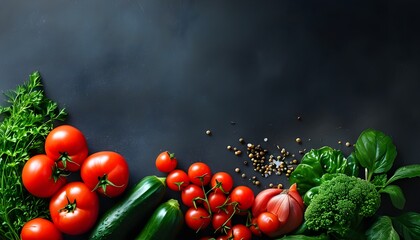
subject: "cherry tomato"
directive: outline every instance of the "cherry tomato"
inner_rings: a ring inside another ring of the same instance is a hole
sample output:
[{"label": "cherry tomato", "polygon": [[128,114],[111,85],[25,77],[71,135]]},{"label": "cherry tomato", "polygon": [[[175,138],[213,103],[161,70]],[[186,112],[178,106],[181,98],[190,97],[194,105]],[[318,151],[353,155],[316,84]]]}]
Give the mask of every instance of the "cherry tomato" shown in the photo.
[{"label": "cherry tomato", "polygon": [[249,187],[245,186],[237,186],[232,190],[230,194],[230,198],[233,203],[235,202],[239,204],[236,206],[240,209],[238,210],[244,210],[248,209],[252,206],[255,197],[253,191]]},{"label": "cherry tomato", "polygon": [[127,163],[123,156],[115,152],[109,151],[102,151],[93,154],[87,157],[83,164],[81,168],[81,177],[83,181],[91,191],[96,191],[105,196],[111,197],[115,197],[123,193],[128,186],[129,176],[129,168]]},{"label": "cherry tomato", "polygon": [[[219,191],[220,192],[212,192],[207,196],[210,207],[211,212],[216,213],[222,211],[223,211],[223,207],[226,207],[227,200],[227,196]],[[207,204],[205,204],[206,208],[208,208]]]},{"label": "cherry tomato", "polygon": [[215,232],[224,233],[226,234],[231,227],[232,226],[231,215],[228,214],[224,212],[221,212],[213,214],[211,224],[212,222],[212,226],[215,231]]},{"label": "cherry tomato", "polygon": [[211,217],[208,211],[201,207],[196,207],[198,208],[190,207],[185,214],[185,222],[188,227],[196,231],[204,229],[210,224],[211,218]]},{"label": "cherry tomato", "polygon": [[174,155],[174,154],[167,151],[160,153],[156,159],[155,164],[157,169],[162,172],[168,173],[174,170],[177,166],[177,160]]},{"label": "cherry tomato", "polygon": [[249,228],[251,231],[253,235],[260,237],[262,236],[262,233],[258,226],[257,219],[258,218],[254,217],[251,219],[251,223],[249,227]]},{"label": "cherry tomato", "polygon": [[278,230],[281,225],[279,220],[277,216],[274,214],[270,212],[262,212],[264,213],[260,213],[257,218],[257,223],[258,227],[263,233],[268,235],[274,233]]},{"label": "cherry tomato", "polygon": [[189,177],[185,171],[178,169],[172,171],[167,175],[166,182],[168,188],[174,191],[181,191],[187,187],[190,183]]},{"label": "cherry tomato", "polygon": [[50,197],[62,187],[66,182],[63,171],[57,168],[57,163],[46,155],[40,154],[32,157],[26,162],[22,171],[22,178],[23,184],[28,191],[28,192],[37,197],[43,198]]},{"label": "cherry tomato", "polygon": [[196,185],[192,184],[189,184],[181,193],[181,199],[184,205],[188,206],[189,207],[193,207],[194,205],[194,201],[197,203],[201,203],[203,201],[201,200],[194,200],[196,199],[204,199],[205,195],[205,194],[202,188]]},{"label": "cherry tomato", "polygon": [[201,162],[198,162],[191,164],[188,170],[188,175],[192,183],[199,186],[205,186],[210,182],[212,173],[210,167],[206,164]]},{"label": "cherry tomato", "polygon": [[86,140],[82,132],[76,128],[72,126],[68,125],[62,125],[53,129],[48,135],[45,142],[45,150],[47,155],[54,160],[58,162],[58,166],[67,170],[74,172],[79,170],[83,162],[88,154],[88,149]]},{"label": "cherry tomato", "polygon": [[251,240],[252,236],[252,234],[251,230],[244,225],[242,224],[236,224],[230,229],[227,235],[228,235],[229,239],[236,240]]},{"label": "cherry tomato", "polygon": [[20,234],[21,240],[62,240],[63,238],[61,233],[52,222],[42,218],[35,218],[25,223],[22,229]]},{"label": "cherry tomato", "polygon": [[63,187],[51,198],[49,208],[52,220],[55,226],[63,233],[71,235],[77,235],[85,233],[95,224],[98,216],[99,206],[99,202],[97,194],[93,192],[82,182],[71,182]]},{"label": "cherry tomato", "polygon": [[233,179],[230,174],[229,174],[225,172],[216,172],[212,177],[210,182],[210,186],[213,188],[215,188],[214,190],[215,192],[220,191],[221,191],[226,194],[230,192],[233,186]]}]

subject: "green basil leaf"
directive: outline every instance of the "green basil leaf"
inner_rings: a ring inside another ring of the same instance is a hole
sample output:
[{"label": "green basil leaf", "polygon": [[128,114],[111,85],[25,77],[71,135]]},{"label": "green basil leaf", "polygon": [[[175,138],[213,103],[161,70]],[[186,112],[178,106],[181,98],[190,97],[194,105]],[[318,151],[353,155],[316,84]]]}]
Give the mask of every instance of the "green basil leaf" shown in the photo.
[{"label": "green basil leaf", "polygon": [[403,239],[408,240],[415,240],[420,239],[420,214],[418,213],[412,212],[408,212],[396,217],[392,218],[392,222],[396,231],[400,234]]},{"label": "green basil leaf", "polygon": [[394,206],[395,207],[401,210],[402,208],[403,210],[406,200],[402,191],[400,187],[396,185],[389,185],[379,191],[381,193],[387,193],[390,197],[391,201]]},{"label": "green basil leaf", "polygon": [[409,165],[401,167],[396,170],[394,174],[387,182],[387,184],[389,184],[395,181],[400,179],[407,178],[420,177],[420,164],[412,164],[414,165]]},{"label": "green basil leaf", "polygon": [[340,151],[327,146],[325,146],[318,149],[313,149],[305,154],[302,158],[301,162],[292,173],[289,178],[290,184],[296,183],[299,192],[302,196],[310,189],[321,184],[323,180],[321,179],[323,175],[341,173],[353,176],[358,175],[358,163],[354,158],[346,159]]},{"label": "green basil leaf", "polygon": [[378,218],[378,220],[367,230],[366,235],[367,239],[370,240],[386,239],[389,240],[398,240],[400,239],[398,234],[393,227],[392,222],[390,217],[386,216],[382,216]]},{"label": "green basil leaf", "polygon": [[388,172],[391,168],[397,154],[396,148],[392,141],[390,137],[379,131],[371,129],[366,129],[368,130],[363,131],[356,142],[355,147],[354,153],[357,160],[361,166],[368,169],[370,173],[380,174]]},{"label": "green basil leaf", "polygon": [[296,235],[291,235],[285,236],[281,238],[277,239],[278,240],[328,240],[330,239],[328,235],[326,234],[320,234],[322,235],[314,236]]}]

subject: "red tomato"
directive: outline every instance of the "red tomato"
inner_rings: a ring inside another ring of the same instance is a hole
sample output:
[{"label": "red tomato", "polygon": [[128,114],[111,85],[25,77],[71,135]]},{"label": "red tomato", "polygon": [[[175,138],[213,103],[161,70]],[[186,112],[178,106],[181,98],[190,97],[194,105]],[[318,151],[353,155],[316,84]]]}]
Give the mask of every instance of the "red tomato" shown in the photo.
[{"label": "red tomato", "polygon": [[58,166],[67,170],[74,172],[79,170],[83,162],[88,154],[88,149],[86,140],[84,136],[81,131],[74,127],[69,125],[62,125],[53,129],[48,135],[45,142],[45,150],[47,155],[54,160],[58,162]]},{"label": "red tomato", "polygon": [[155,164],[157,169],[162,172],[168,173],[174,170],[177,166],[177,160],[174,155],[174,153],[171,153],[167,151],[160,153],[156,159]]},{"label": "red tomato", "polygon": [[205,186],[210,182],[212,173],[210,167],[206,164],[201,162],[197,162],[192,164],[191,164],[188,170],[188,175],[192,183],[197,185],[200,186]]},{"label": "red tomato", "polygon": [[59,240],[63,239],[61,232],[60,232],[52,222],[42,218],[36,218],[27,222],[23,227],[20,234],[21,240]]},{"label": "red tomato", "polygon": [[236,224],[229,230],[228,234],[227,234],[229,238],[227,239],[238,240],[251,240],[252,238],[252,234],[251,230],[244,225],[242,224]]},{"label": "red tomato", "polygon": [[205,195],[204,190],[200,187],[196,185],[192,184],[189,184],[181,193],[181,199],[184,205],[191,207],[195,206],[194,203],[200,203],[203,201],[198,199],[204,199]]},{"label": "red tomato", "polygon": [[264,213],[260,213],[257,218],[257,224],[259,229],[265,234],[269,235],[274,233],[278,230],[281,225],[281,224],[277,216],[274,214],[270,212],[262,212]]},{"label": "red tomato", "polygon": [[93,192],[82,182],[71,182],[62,188],[51,198],[49,208],[52,220],[56,227],[63,233],[71,235],[76,235],[86,233],[95,223],[98,216],[99,206],[99,202],[97,194]]},{"label": "red tomato", "polygon": [[224,233],[226,234],[228,230],[232,227],[231,215],[228,214],[224,212],[221,212],[213,214],[212,219],[212,226],[215,231],[215,232]]},{"label": "red tomato", "polygon": [[187,187],[189,185],[190,181],[188,176],[186,172],[182,170],[178,169],[172,171],[167,175],[166,182],[168,188],[174,191],[181,191]]},{"label": "red tomato", "polygon": [[211,217],[208,211],[201,207],[196,207],[198,208],[190,207],[185,214],[185,222],[189,228],[190,228],[196,231],[204,229],[210,224],[211,218]]},{"label": "red tomato", "polygon": [[25,187],[31,194],[37,197],[43,198],[50,197],[62,187],[66,183],[66,179],[63,175],[63,172],[57,168],[56,162],[47,156],[47,155],[41,154],[32,157],[26,162],[22,171],[22,180]]},{"label": "red tomato", "polygon": [[251,223],[249,227],[249,228],[251,231],[253,235],[260,237],[262,236],[262,233],[258,226],[257,219],[256,217],[255,217],[251,219]]},{"label": "red tomato", "polygon": [[83,164],[81,168],[81,177],[90,190],[97,191],[102,195],[110,197],[114,197],[119,195],[123,193],[128,186],[129,176],[129,170],[128,165],[126,161],[123,156],[115,152],[109,151],[102,151],[93,154],[87,157]]},{"label": "red tomato", "polygon": [[213,188],[215,188],[214,191],[216,192],[221,190],[222,192],[227,194],[232,189],[234,182],[233,184],[233,179],[230,174],[229,174],[225,172],[216,172],[212,177],[210,182],[210,186]]},{"label": "red tomato", "polygon": [[233,189],[230,194],[230,198],[233,204],[234,202],[238,203],[237,208],[238,206],[239,210],[244,210],[248,209],[252,206],[255,197],[253,191],[249,187],[245,186],[238,186]]},{"label": "red tomato", "polygon": [[[226,207],[227,200],[227,196],[219,191],[220,192],[212,192],[207,196],[210,207],[211,212],[216,213],[224,210],[222,209],[225,207]],[[205,204],[206,208],[208,208],[207,204]]]}]

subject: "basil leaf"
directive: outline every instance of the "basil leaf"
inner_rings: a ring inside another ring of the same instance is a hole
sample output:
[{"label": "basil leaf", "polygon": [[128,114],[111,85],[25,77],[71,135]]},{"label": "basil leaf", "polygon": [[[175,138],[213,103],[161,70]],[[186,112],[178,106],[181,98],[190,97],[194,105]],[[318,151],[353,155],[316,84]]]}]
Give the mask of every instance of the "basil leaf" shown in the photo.
[{"label": "basil leaf", "polygon": [[371,174],[374,173],[376,174],[388,172],[391,168],[397,154],[396,148],[392,141],[390,137],[379,131],[371,129],[366,129],[368,130],[363,131],[356,142],[355,147],[355,157],[362,167],[367,168]]},{"label": "basil leaf", "polygon": [[403,239],[408,240],[413,240],[420,239],[420,214],[418,213],[412,212],[408,212],[396,217],[392,218],[392,222],[394,226],[396,231],[400,234]]},{"label": "basil leaf", "polygon": [[367,239],[370,240],[384,239],[391,240],[398,240],[400,239],[398,234],[393,227],[392,222],[390,217],[386,216],[382,216],[378,218],[378,220],[367,230],[366,235]]},{"label": "basil leaf", "polygon": [[409,165],[401,167],[395,171],[394,175],[387,181],[387,184],[389,184],[395,181],[400,179],[407,178],[420,177],[420,164],[412,164],[414,165]]},{"label": "basil leaf", "polygon": [[325,146],[318,149],[313,149],[305,154],[302,158],[301,162],[292,173],[289,178],[290,184],[296,183],[299,192],[302,196],[310,189],[313,187],[318,186],[322,183],[322,176],[325,174],[332,174],[341,173],[352,176],[358,176],[358,162],[352,157],[346,160],[341,151]]},{"label": "basil leaf", "polygon": [[390,195],[391,201],[394,206],[395,207],[401,210],[402,208],[403,210],[406,200],[402,191],[400,187],[396,185],[389,185],[379,191],[381,193],[386,193]]},{"label": "basil leaf", "polygon": [[330,239],[328,235],[326,234],[320,234],[322,235],[314,236],[296,235],[291,235],[285,236],[281,238],[277,239],[280,240],[326,240]]}]

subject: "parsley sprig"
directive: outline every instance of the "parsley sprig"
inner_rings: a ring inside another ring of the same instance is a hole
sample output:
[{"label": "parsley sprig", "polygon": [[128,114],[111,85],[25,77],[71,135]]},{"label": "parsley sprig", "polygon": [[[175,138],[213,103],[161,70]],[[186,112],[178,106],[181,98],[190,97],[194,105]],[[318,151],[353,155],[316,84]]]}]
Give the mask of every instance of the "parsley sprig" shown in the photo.
[{"label": "parsley sprig", "polygon": [[34,72],[29,76],[29,80],[12,91],[5,92],[7,106],[0,106],[0,219],[0,239],[20,239],[19,232],[24,223],[36,217],[43,217],[48,218],[48,203],[46,199],[40,199],[29,194],[25,189],[22,183],[21,176],[22,169],[25,163],[32,155],[44,152],[44,142],[47,135],[53,128],[56,121],[63,121],[67,115],[64,109],[60,109],[56,103],[46,97],[43,89],[39,72]]}]

